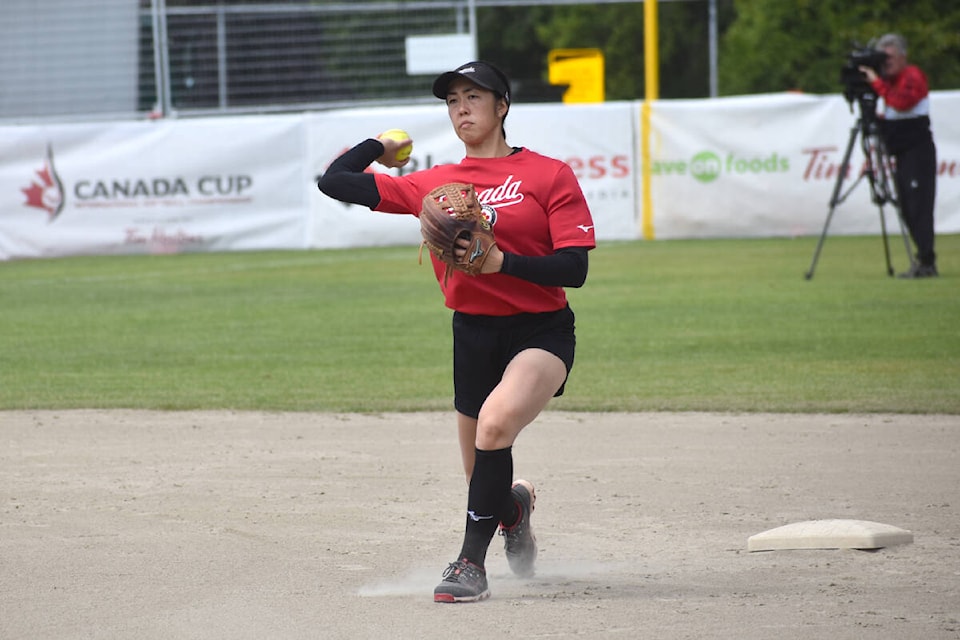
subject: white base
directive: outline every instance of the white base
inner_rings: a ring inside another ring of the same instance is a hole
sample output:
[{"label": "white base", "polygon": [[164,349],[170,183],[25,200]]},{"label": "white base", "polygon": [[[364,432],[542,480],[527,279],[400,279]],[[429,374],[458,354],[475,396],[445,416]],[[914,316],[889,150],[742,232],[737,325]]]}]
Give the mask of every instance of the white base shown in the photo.
[{"label": "white base", "polygon": [[870,521],[857,520],[829,519],[808,521],[790,524],[756,534],[748,538],[747,550],[751,552],[760,551],[800,549],[873,549],[914,542],[912,532],[889,525]]}]

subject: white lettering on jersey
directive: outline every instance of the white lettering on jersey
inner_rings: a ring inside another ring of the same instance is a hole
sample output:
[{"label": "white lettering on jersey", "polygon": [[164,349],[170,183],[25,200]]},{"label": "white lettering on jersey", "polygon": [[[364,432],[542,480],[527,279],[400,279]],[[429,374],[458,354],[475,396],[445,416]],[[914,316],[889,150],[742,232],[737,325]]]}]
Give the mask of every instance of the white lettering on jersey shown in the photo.
[{"label": "white lettering on jersey", "polygon": [[520,191],[522,179],[514,182],[512,173],[507,178],[502,185],[489,189],[484,190],[478,193],[478,199],[481,204],[487,204],[497,207],[514,205],[522,202],[525,196]]}]

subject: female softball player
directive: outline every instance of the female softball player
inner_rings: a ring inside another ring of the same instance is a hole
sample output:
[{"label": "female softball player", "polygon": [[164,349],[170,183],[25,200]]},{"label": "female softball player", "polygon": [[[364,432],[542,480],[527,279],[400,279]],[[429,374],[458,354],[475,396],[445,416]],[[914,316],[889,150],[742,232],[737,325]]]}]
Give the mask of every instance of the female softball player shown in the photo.
[{"label": "female softball player", "polygon": [[487,550],[498,527],[505,540],[505,553],[514,574],[532,576],[538,548],[529,522],[535,499],[534,487],[524,479],[513,482],[512,446],[520,431],[537,417],[552,397],[561,395],[575,358],[574,318],[562,287],[582,287],[588,271],[588,251],[596,246],[593,219],[573,171],[565,163],[507,143],[504,124],[511,103],[509,79],[494,65],[476,60],[439,76],[432,87],[435,97],[445,100],[453,130],[465,146],[465,156],[459,164],[437,166],[398,177],[364,171],[375,160],[388,167],[403,167],[409,160],[396,161],[396,153],[411,140],[367,139],[337,158],[318,182],[320,190],[330,197],[384,212],[418,215],[424,196],[437,186],[451,182],[472,183],[492,222],[497,241],[477,277],[456,270],[445,283],[446,266],[431,256],[447,307],[453,310],[454,401],[462,460],[469,487],[464,540],[456,561],[449,564],[433,594],[436,602],[479,602],[490,595],[484,566]]}]

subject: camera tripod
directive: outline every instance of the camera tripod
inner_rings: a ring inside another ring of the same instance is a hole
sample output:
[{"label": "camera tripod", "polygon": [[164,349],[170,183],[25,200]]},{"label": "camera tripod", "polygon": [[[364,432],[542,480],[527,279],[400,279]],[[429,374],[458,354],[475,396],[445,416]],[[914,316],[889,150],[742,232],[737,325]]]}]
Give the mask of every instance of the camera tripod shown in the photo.
[{"label": "camera tripod", "polygon": [[[808,280],[812,279],[827,234],[828,228],[837,206],[843,203],[865,176],[869,182],[872,201],[878,207],[888,275],[894,276],[883,205],[892,204],[895,210],[911,268],[914,262],[910,247],[910,241],[903,223],[900,202],[890,162],[875,114],[875,100],[861,98],[859,102],[861,115],[851,130],[849,139],[829,204],[829,210],[809,269],[804,276]],[[864,169],[846,191],[842,191],[844,182],[850,170],[850,159],[858,137],[865,160]]]}]

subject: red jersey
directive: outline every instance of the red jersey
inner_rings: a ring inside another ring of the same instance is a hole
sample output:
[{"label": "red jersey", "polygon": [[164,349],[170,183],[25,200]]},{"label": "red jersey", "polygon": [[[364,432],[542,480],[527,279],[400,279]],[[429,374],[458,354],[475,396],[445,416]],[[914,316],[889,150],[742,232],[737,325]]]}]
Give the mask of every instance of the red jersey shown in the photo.
[{"label": "red jersey", "polygon": [[872,87],[877,94],[884,99],[885,105],[899,112],[912,112],[928,94],[928,83],[925,74],[916,65],[908,65],[895,77],[889,80],[879,77],[872,83]]},{"label": "red jersey", "polygon": [[[459,164],[438,166],[399,177],[378,173],[374,176],[381,199],[375,211],[419,215],[423,197],[435,187],[452,182],[473,183],[481,204],[490,205],[496,211],[492,222],[498,247],[504,252],[527,256],[545,256],[565,247],[583,247],[591,249],[596,245],[593,220],[575,175],[566,163],[524,149],[504,158],[464,158]],[[431,255],[435,274],[444,294],[447,307],[464,313],[497,316],[554,311],[566,307],[566,295],[562,287],[547,287],[501,273],[472,276],[455,270],[444,287],[443,280],[445,265]]]}]

